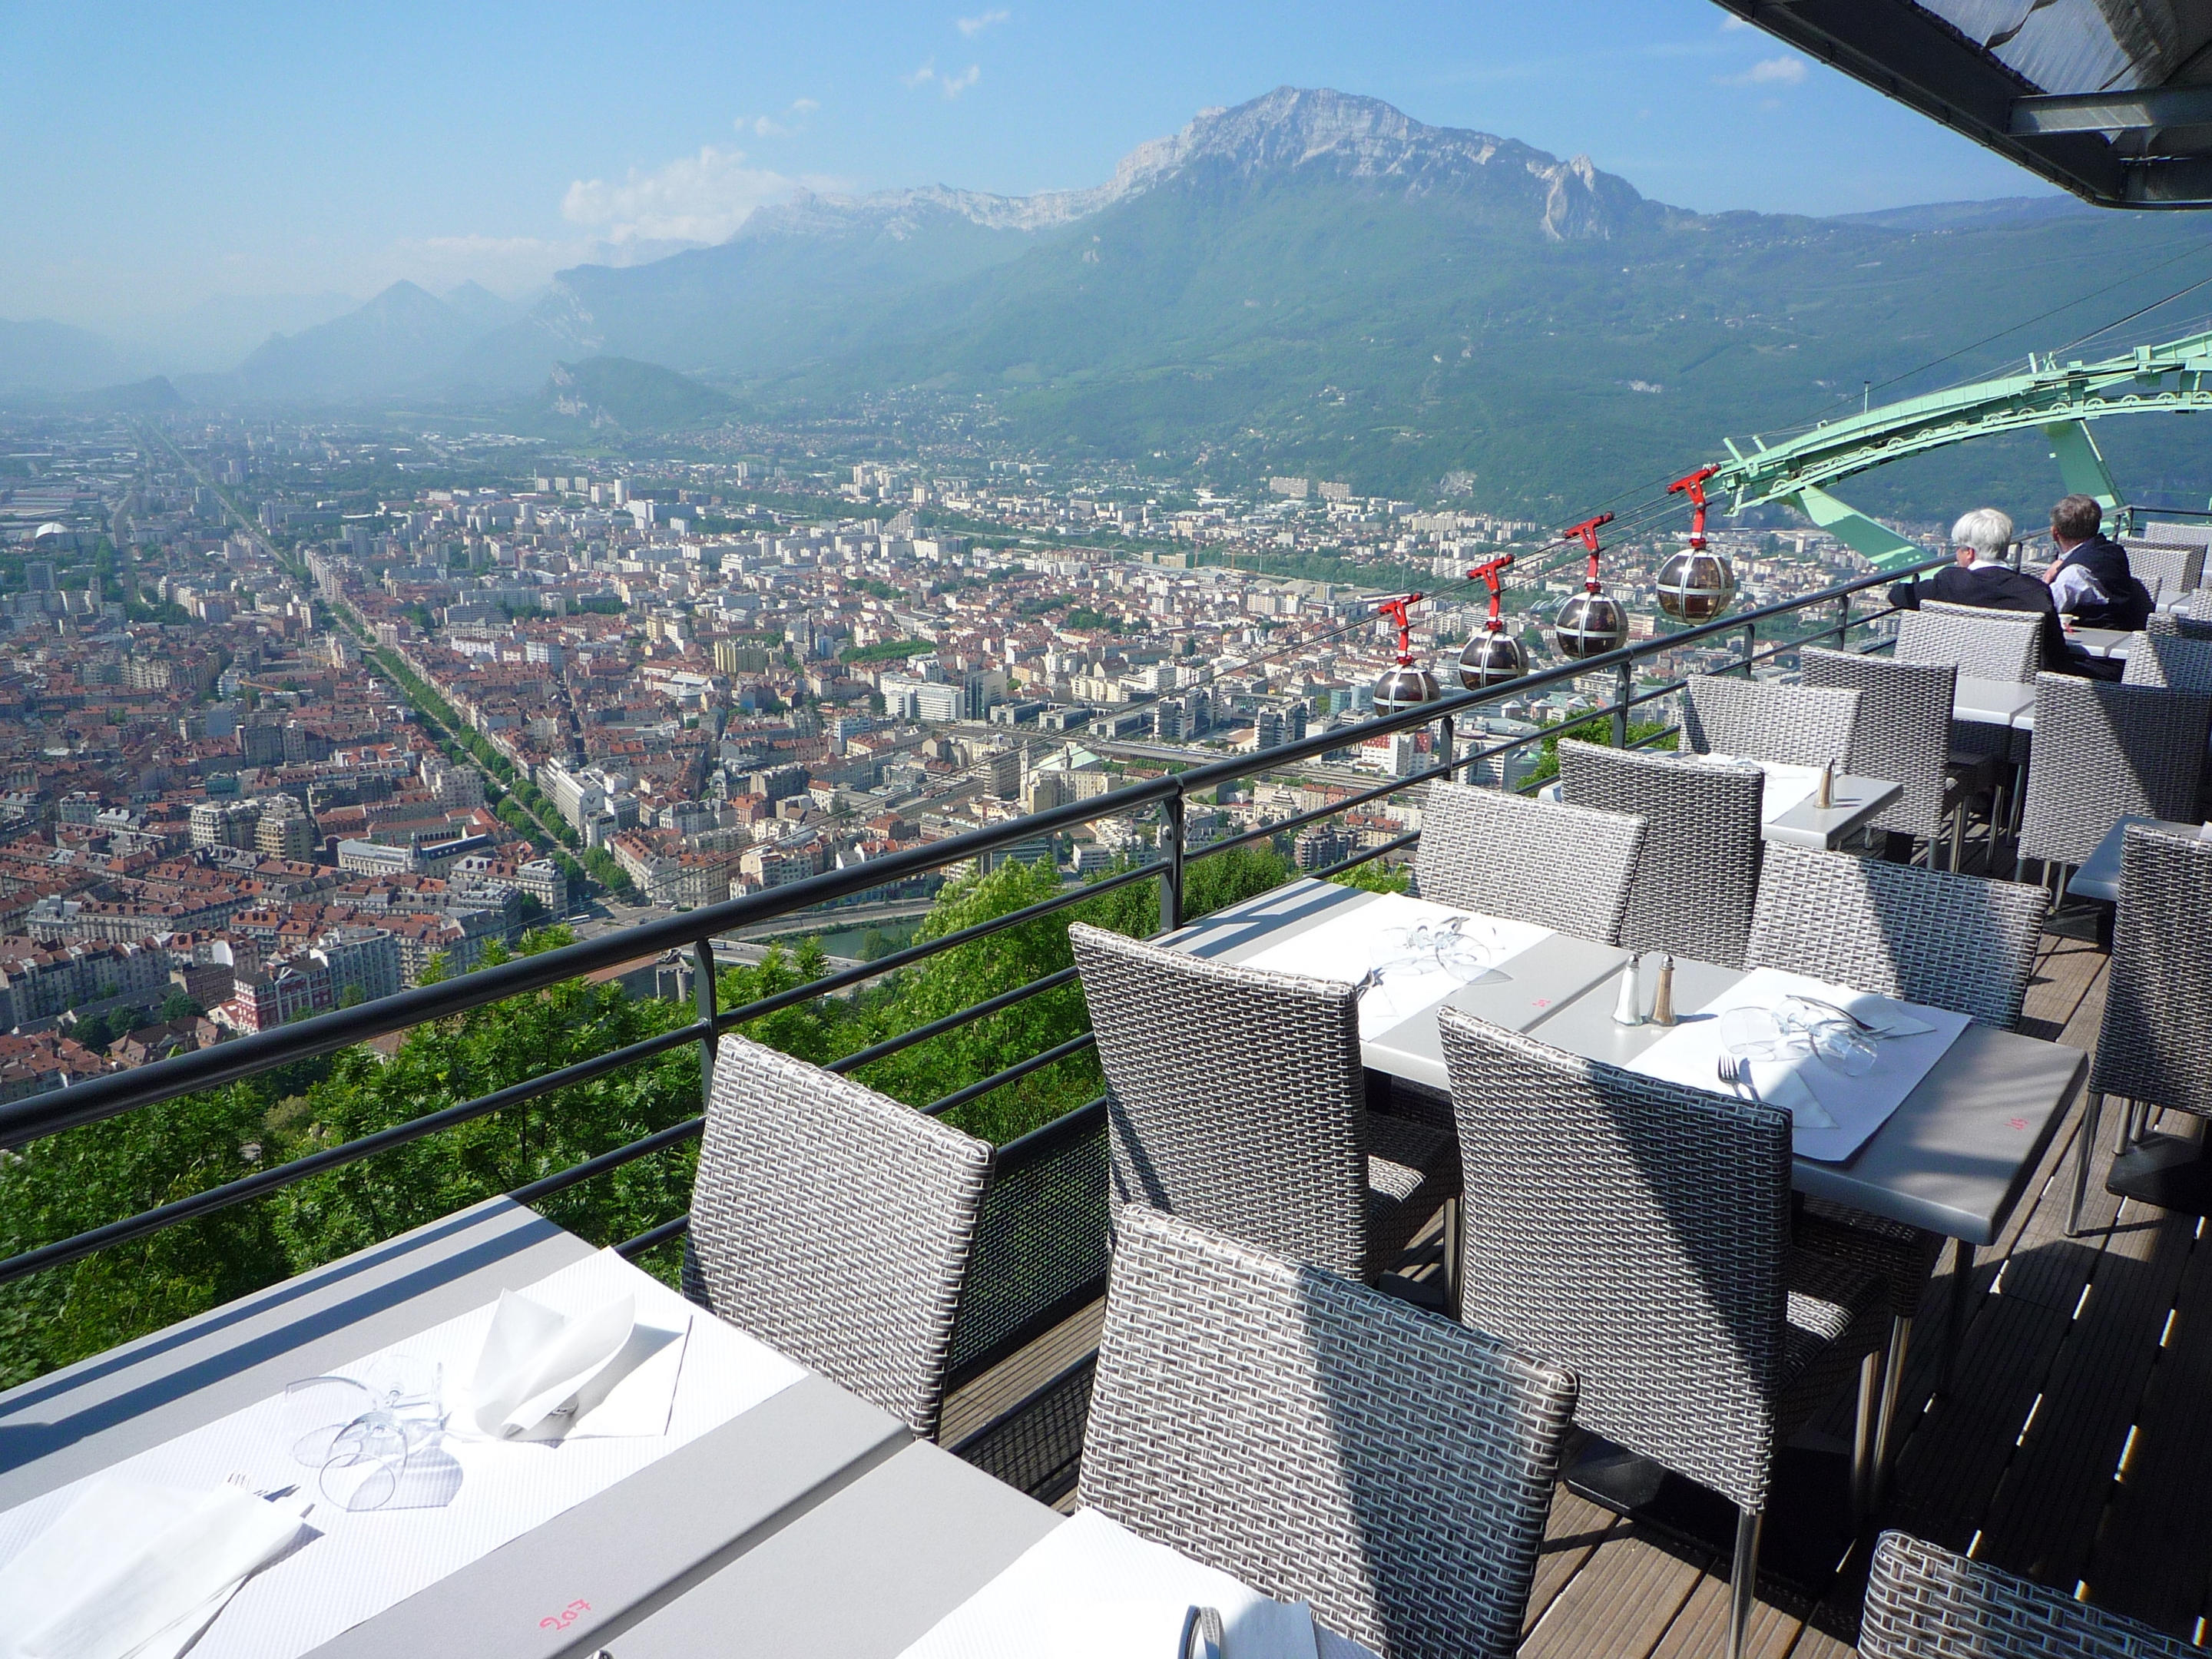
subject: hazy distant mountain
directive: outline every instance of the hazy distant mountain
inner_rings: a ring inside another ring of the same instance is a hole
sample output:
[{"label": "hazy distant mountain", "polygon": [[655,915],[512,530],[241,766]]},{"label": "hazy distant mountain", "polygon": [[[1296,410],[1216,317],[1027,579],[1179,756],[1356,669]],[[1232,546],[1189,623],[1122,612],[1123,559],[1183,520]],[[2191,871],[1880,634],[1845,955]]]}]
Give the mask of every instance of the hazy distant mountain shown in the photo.
[{"label": "hazy distant mountain", "polygon": [[2110,216],[2071,195],[2056,194],[1931,204],[1834,216],[1831,222],[1874,226],[1891,230],[1911,231],[1990,228],[1996,225],[2063,219],[2093,222]]},{"label": "hazy distant mountain", "polygon": [[69,392],[93,388],[147,372],[144,356],[88,331],[47,320],[0,321],[0,392]]},{"label": "hazy distant mountain", "polygon": [[123,413],[160,413],[184,407],[186,402],[169,380],[160,374],[142,381],[106,387],[88,395],[84,400],[94,408]]},{"label": "hazy distant mountain", "polygon": [[395,283],[359,309],[295,335],[273,337],[246,359],[235,374],[241,392],[249,396],[313,399],[343,398],[427,385],[445,376],[454,357],[484,331],[464,311],[408,281]]},{"label": "hazy distant mountain", "polygon": [[233,369],[242,357],[276,333],[294,334],[328,321],[359,307],[358,297],[330,291],[303,295],[215,295],[180,311],[149,316],[122,330],[170,374]]},{"label": "hazy distant mountain", "polygon": [[500,297],[475,282],[468,280],[441,295],[445,304],[472,325],[483,329],[494,328],[512,322],[525,313],[529,307]]}]

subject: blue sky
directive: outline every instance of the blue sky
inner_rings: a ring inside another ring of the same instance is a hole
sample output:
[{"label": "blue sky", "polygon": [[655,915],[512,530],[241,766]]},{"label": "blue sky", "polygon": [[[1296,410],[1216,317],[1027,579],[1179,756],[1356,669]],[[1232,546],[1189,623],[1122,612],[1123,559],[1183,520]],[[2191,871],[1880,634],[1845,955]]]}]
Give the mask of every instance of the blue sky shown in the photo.
[{"label": "blue sky", "polygon": [[1584,153],[1650,195],[1687,207],[1838,213],[1923,201],[2045,192],[2039,180],[1728,18],[1705,0],[1462,0],[1462,3],[1024,4],[635,5],[146,7],[21,0],[0,10],[0,153],[6,154],[9,236],[0,252],[0,313],[119,329],[219,294],[372,293],[402,276],[439,289],[471,277],[511,295],[586,258],[641,258],[672,240],[719,240],[753,207],[801,184],[848,190],[938,182],[1011,193],[1097,183],[1134,144],[1285,82],[1381,96],[1420,120],[1510,136],[1561,155]]}]

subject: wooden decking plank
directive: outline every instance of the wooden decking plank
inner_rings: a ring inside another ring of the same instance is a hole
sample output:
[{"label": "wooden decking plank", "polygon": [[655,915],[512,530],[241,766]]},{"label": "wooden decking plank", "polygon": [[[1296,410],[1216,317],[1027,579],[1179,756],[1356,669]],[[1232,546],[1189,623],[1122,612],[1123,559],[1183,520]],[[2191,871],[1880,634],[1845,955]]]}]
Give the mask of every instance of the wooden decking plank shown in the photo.
[{"label": "wooden decking plank", "polygon": [[1556,1487],[1543,1545],[1523,1620],[1523,1635],[1534,1629],[1553,1602],[1607,1540],[1626,1529],[1627,1523],[1612,1512],[1574,1493],[1563,1484]]},{"label": "wooden decking plank", "polygon": [[[1710,1572],[1701,1577],[1652,1652],[1651,1659],[1725,1659],[1731,1587],[1727,1578]],[[1803,1624],[1802,1618],[1762,1599],[1755,1604],[1747,1633],[1747,1654],[1753,1659],[1788,1659]]]},{"label": "wooden decking plank", "polygon": [[2070,1585],[2083,1575],[2111,1489],[2112,1477],[2159,1353],[2158,1336],[2191,1254],[2195,1222],[2130,1203],[2100,1253],[2078,1317],[2074,1318],[2044,1387],[2040,1406],[1984,1519],[1980,1559],[2047,1583]]},{"label": "wooden decking plank", "polygon": [[1809,1623],[1801,1630],[1796,1644],[1790,1650],[1789,1659],[1855,1659],[1855,1646]]},{"label": "wooden decking plank", "polygon": [[2212,1520],[2212,1435],[2206,1427],[2207,1403],[2212,1397],[2212,1241],[2199,1237],[2181,1279],[2171,1329],[2146,1386],[2130,1447],[2085,1574],[2093,1601],[2187,1638],[2203,1608]]},{"label": "wooden decking plank", "polygon": [[1608,1537],[1556,1597],[1521,1645],[1522,1659],[1589,1659],[1601,1654],[1610,1659],[1646,1659],[1704,1574],[1705,1563],[1671,1553],[1637,1528],[1628,1527]]}]

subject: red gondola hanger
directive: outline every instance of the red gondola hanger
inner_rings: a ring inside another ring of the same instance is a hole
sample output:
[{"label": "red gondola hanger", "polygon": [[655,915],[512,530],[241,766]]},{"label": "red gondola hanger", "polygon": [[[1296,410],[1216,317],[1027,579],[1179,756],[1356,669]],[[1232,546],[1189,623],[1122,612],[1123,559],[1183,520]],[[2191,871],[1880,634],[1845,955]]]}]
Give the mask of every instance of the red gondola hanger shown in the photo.
[{"label": "red gondola hanger", "polygon": [[1614,514],[1607,511],[1562,532],[1561,540],[1579,537],[1588,550],[1586,591],[1591,592],[1600,592],[1599,558],[1601,550],[1597,532],[1600,528],[1613,520]]},{"label": "red gondola hanger", "polygon": [[1502,589],[1498,574],[1514,563],[1514,555],[1505,554],[1472,568],[1467,573],[1469,580],[1480,579],[1487,585],[1490,611],[1483,631],[1472,637],[1458,659],[1462,684],[1468,690],[1481,690],[1517,679],[1528,672],[1525,655],[1518,641],[1506,633],[1502,611]]},{"label": "red gondola hanger", "polygon": [[1563,655],[1577,660],[1600,655],[1621,647],[1627,639],[1627,618],[1619,602],[1603,591],[1599,574],[1601,547],[1597,531],[1614,519],[1609,511],[1585,520],[1562,532],[1562,540],[1578,537],[1589,550],[1584,592],[1571,597],[1560,608],[1554,623],[1553,642]]},{"label": "red gondola hanger", "polygon": [[1395,623],[1398,632],[1398,661],[1401,666],[1412,665],[1415,659],[1410,647],[1410,621],[1407,607],[1421,601],[1425,596],[1419,591],[1379,601],[1376,606],[1376,615],[1389,617]]},{"label": "red gondola hanger", "polygon": [[1686,493],[1694,511],[1688,545],[1692,551],[1704,551],[1707,546],[1705,532],[1708,504],[1704,484],[1719,471],[1718,465],[1708,465],[1698,471],[1668,485],[1668,494]]},{"label": "red gondola hanger", "polygon": [[1443,693],[1433,673],[1415,665],[1417,660],[1411,647],[1408,607],[1425,597],[1418,591],[1378,602],[1376,613],[1395,621],[1399,635],[1397,665],[1387,671],[1379,679],[1373,691],[1374,706],[1378,714],[1398,713],[1439,699]]},{"label": "red gondola hanger", "polygon": [[1486,586],[1489,608],[1486,626],[1492,632],[1503,630],[1501,573],[1514,565],[1516,556],[1510,552],[1474,567],[1466,573],[1469,580],[1482,580]]}]

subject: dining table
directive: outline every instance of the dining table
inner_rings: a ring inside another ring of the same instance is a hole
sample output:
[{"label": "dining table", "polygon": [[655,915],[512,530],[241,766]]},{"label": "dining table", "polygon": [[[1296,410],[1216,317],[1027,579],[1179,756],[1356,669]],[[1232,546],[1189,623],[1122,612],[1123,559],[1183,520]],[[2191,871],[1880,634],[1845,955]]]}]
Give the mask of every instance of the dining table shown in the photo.
[{"label": "dining table", "polygon": [[[1889,1115],[1847,1158],[1829,1162],[1797,1152],[1791,1168],[1794,1188],[1954,1240],[1961,1267],[1970,1267],[1974,1249],[1994,1244],[2086,1080],[2089,1056],[2069,1046],[1969,1023]],[[1437,1015],[1449,1005],[1589,1060],[1627,1066],[1667,1034],[1667,1027],[1619,1024],[1613,1017],[1629,951],[1553,932],[1468,984],[1440,987],[1433,1000],[1361,1042],[1363,1062],[1373,1071],[1437,1088],[1449,1088]],[[1285,965],[1299,935],[1328,927],[1328,963],[1305,970],[1355,979],[1367,969],[1370,953],[1359,946],[1362,913],[1373,914],[1376,931],[1391,924],[1383,895],[1302,878],[1200,918],[1165,939],[1170,946],[1218,960]],[[1743,967],[1674,958],[1674,998],[1679,1014],[1692,1017],[1747,976]]]},{"label": "dining table", "polygon": [[[1820,851],[1833,851],[1887,809],[1902,793],[1902,785],[1885,780],[1836,772],[1831,779],[1830,803],[1822,806],[1817,797],[1818,769],[1753,761],[1767,776],[1768,796],[1762,811],[1760,838],[1772,842]],[[1542,799],[1557,802],[1564,799],[1563,786],[1556,780],[1539,791]]]}]

